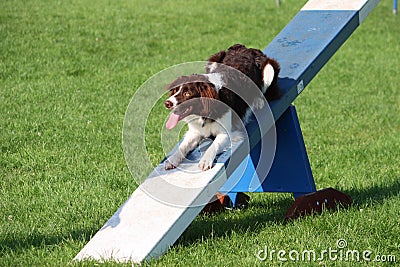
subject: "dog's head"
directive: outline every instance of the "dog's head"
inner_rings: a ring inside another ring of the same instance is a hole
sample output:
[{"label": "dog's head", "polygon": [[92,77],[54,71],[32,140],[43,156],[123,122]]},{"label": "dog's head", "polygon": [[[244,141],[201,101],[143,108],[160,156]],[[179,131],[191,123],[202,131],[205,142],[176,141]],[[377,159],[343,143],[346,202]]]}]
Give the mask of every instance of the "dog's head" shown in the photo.
[{"label": "dog's head", "polygon": [[165,107],[173,111],[170,116],[166,124],[166,129],[171,129],[175,127],[179,121],[191,115],[195,115],[203,117],[209,117],[212,111],[212,103],[218,100],[218,95],[219,85],[212,81],[210,81],[210,77],[206,75],[198,75],[194,74],[189,76],[182,76],[178,78],[166,87],[170,91],[168,99],[165,102]]}]

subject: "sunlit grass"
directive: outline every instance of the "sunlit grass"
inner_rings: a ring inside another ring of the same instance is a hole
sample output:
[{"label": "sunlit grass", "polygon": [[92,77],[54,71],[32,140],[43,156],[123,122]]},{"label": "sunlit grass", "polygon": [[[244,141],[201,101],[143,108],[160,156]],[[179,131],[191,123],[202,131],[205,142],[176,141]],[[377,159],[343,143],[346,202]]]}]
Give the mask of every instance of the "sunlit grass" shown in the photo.
[{"label": "sunlit grass", "polygon": [[[263,49],[297,12],[306,1],[287,0],[278,8],[273,1],[202,1],[49,1],[4,1],[0,11],[0,266],[63,266],[68,264],[90,238],[107,220],[137,187],[126,165],[122,147],[122,130],[125,111],[135,91],[151,76],[169,66],[183,62],[205,60],[210,55],[235,43]],[[400,195],[400,119],[399,66],[400,44],[399,18],[391,15],[390,1],[382,1],[366,20],[295,102],[315,179],[318,188],[334,187],[352,196],[354,204],[351,208],[285,223],[282,218],[292,202],[290,194],[253,194],[249,208],[243,211],[232,211],[210,217],[198,217],[164,257],[143,265],[168,266],[266,266],[281,263],[276,259],[272,262],[258,260],[254,254],[266,247],[277,250],[334,249],[338,239],[345,239],[350,249],[371,250],[374,254],[395,254],[400,261]],[[167,112],[157,105],[147,126],[146,144],[153,165],[165,156],[159,146],[158,127],[164,123]],[[345,266],[355,262],[321,261],[327,266]],[[310,262],[289,262],[294,266],[309,266]],[[138,171],[143,159],[135,159]],[[367,266],[380,266],[376,261]]]}]

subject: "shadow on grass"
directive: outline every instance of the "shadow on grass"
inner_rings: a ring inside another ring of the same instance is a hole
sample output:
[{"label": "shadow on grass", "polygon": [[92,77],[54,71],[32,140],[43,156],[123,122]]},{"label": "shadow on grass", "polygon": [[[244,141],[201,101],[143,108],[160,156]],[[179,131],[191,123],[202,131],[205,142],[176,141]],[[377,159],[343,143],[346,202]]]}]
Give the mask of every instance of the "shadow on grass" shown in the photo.
[{"label": "shadow on grass", "polygon": [[273,200],[269,199],[264,202],[258,201],[250,202],[249,207],[243,210],[235,210],[227,211],[207,216],[208,215],[201,215],[197,217],[178,240],[175,244],[184,245],[189,245],[194,243],[203,239],[223,237],[230,236],[233,232],[237,233],[254,232],[260,231],[268,224],[284,224],[284,216],[287,210],[293,202],[293,198],[288,195],[288,197],[277,200]]},{"label": "shadow on grass", "polygon": [[[284,216],[294,200],[289,197],[277,201],[267,200],[265,203],[261,202],[250,203],[246,210],[229,211],[209,216],[199,216],[188,228],[178,240],[175,244],[182,245],[188,245],[193,244],[201,240],[229,236],[233,233],[255,232],[256,233],[260,231],[269,224],[285,225]],[[348,190],[343,190],[343,192],[351,196],[353,200],[352,207],[360,207],[364,206],[366,202],[373,202],[375,206],[381,205],[387,200],[400,194],[400,177],[391,184],[379,184],[366,188],[356,188]]]},{"label": "shadow on grass", "polygon": [[[284,219],[284,215],[294,201],[288,194],[288,197],[276,200],[256,201],[250,202],[249,207],[244,210],[239,210],[229,211],[209,216],[198,216],[178,240],[175,244],[184,245],[189,245],[201,240],[229,236],[233,233],[258,232],[262,230],[269,224],[285,224]],[[57,235],[33,234],[29,236],[20,236],[17,238],[0,238],[0,256],[11,251],[14,253],[27,249],[31,249],[37,247],[44,247],[63,244],[66,240],[80,241],[85,243],[99,230],[92,227],[67,233],[63,235]],[[400,177],[390,184],[379,184],[366,188],[356,188],[348,190],[343,190],[343,192],[351,196],[353,200],[353,206],[358,207],[362,207],[367,202],[372,202],[376,205],[382,205],[388,198],[397,197],[400,193]]]},{"label": "shadow on grass", "polygon": [[399,195],[400,193],[400,177],[395,178],[391,178],[387,180],[393,181],[390,185],[389,183],[385,184],[385,180],[384,177],[381,184],[371,185],[371,187],[365,188],[355,188],[348,190],[343,190],[343,192],[351,196],[353,200],[353,206],[358,207],[363,207],[366,202],[372,201],[375,205],[379,205],[383,204],[386,200]]}]

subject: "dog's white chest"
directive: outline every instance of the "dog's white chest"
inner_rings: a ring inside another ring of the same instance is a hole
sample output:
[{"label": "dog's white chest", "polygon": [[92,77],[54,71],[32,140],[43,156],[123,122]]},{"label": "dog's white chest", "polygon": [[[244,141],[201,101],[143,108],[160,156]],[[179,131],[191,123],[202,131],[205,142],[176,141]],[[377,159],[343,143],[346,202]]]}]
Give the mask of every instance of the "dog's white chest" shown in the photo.
[{"label": "dog's white chest", "polygon": [[220,119],[214,121],[206,120],[198,116],[188,116],[188,121],[187,119],[189,129],[188,134],[197,134],[205,138],[212,136],[216,136],[223,133],[229,133],[231,130],[231,116],[230,111],[223,115]]}]

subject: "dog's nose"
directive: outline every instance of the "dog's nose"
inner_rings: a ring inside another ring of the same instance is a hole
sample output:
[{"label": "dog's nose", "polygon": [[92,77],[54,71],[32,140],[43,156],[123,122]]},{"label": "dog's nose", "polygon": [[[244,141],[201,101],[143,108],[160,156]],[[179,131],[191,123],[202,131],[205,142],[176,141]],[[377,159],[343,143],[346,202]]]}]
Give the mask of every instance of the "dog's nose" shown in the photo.
[{"label": "dog's nose", "polygon": [[168,100],[166,100],[165,103],[165,107],[169,109],[170,109],[174,106],[173,105],[172,101]]}]

